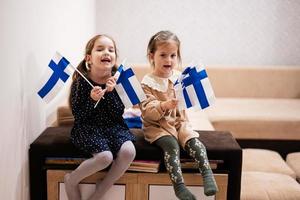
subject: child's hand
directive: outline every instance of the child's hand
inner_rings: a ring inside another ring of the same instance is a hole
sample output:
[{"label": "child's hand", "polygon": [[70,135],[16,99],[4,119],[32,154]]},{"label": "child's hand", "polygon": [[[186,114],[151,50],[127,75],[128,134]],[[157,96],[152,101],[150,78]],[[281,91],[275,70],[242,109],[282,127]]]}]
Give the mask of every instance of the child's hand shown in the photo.
[{"label": "child's hand", "polygon": [[107,89],[108,88],[104,89],[100,88],[102,87],[96,86],[91,90],[90,97],[95,101],[97,101],[103,97]]},{"label": "child's hand", "polygon": [[107,79],[106,88],[108,92],[111,92],[114,88],[116,84],[116,78],[112,76],[113,77],[111,77]]},{"label": "child's hand", "polygon": [[164,110],[162,111],[174,109],[176,108],[178,104],[178,100],[174,98],[169,100],[168,100],[161,103],[161,108]]}]

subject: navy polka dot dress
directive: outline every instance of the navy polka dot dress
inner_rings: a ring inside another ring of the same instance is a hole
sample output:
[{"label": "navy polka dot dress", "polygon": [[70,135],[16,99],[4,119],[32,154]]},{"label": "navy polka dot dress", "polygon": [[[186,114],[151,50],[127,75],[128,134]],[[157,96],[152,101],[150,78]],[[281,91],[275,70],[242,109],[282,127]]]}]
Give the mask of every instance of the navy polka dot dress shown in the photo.
[{"label": "navy polka dot dress", "polygon": [[[72,112],[75,119],[73,128],[71,132],[71,140],[75,146],[84,151],[91,154],[106,151],[111,151],[115,157],[123,142],[136,140],[134,136],[129,130],[123,119],[122,115],[124,111],[124,106],[115,89],[111,92],[106,92],[103,99],[101,99],[96,108],[94,108],[95,102],[90,96],[91,86],[81,77],[72,83],[71,90],[71,102]],[[105,88],[105,84],[101,85],[89,80],[95,85]]]}]

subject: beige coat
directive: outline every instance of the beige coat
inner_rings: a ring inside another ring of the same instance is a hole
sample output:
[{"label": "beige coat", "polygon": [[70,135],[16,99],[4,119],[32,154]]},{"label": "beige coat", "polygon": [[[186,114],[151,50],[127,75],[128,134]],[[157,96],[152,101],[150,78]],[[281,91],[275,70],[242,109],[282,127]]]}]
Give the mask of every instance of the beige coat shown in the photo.
[{"label": "beige coat", "polygon": [[140,107],[142,114],[143,126],[145,139],[151,143],[163,136],[169,135],[173,135],[179,142],[182,147],[184,147],[187,141],[192,138],[199,137],[198,133],[193,130],[189,123],[185,110],[181,111],[177,109],[167,110],[164,112],[161,107],[161,102],[175,97],[175,94],[173,84],[175,81],[174,76],[167,79],[160,78],[152,74],[147,74],[142,81],[142,87],[147,97],[147,99],[140,103]]}]

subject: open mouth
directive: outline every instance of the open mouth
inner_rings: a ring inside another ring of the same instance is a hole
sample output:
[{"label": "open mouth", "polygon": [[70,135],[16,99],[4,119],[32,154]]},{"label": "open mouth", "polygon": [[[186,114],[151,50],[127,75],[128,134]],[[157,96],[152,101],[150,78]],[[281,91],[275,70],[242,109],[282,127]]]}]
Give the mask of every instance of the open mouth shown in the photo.
[{"label": "open mouth", "polygon": [[101,62],[104,63],[110,63],[111,61],[111,59],[109,58],[105,58],[101,59]]},{"label": "open mouth", "polygon": [[163,65],[163,67],[167,69],[171,69],[173,67],[170,65]]}]

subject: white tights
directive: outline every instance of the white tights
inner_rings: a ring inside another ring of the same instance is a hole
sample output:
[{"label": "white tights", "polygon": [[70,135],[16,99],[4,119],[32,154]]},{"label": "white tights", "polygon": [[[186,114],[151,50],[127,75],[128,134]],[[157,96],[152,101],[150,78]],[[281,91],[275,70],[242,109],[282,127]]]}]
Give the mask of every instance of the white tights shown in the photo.
[{"label": "white tights", "polygon": [[113,156],[110,151],[106,151],[99,153],[93,155],[93,157],[85,161],[79,165],[79,167],[69,174],[66,174],[65,179],[65,186],[67,195],[69,200],[81,200],[81,196],[78,185],[80,181],[89,176],[107,167],[112,163],[112,165],[103,180],[99,180],[95,191],[88,200],[100,200],[104,195],[110,188],[114,183],[116,181],[121,177],[128,168],[130,164],[133,160],[135,156],[135,149],[133,144],[131,141],[127,141],[123,143],[119,151],[115,160],[113,160]]}]

